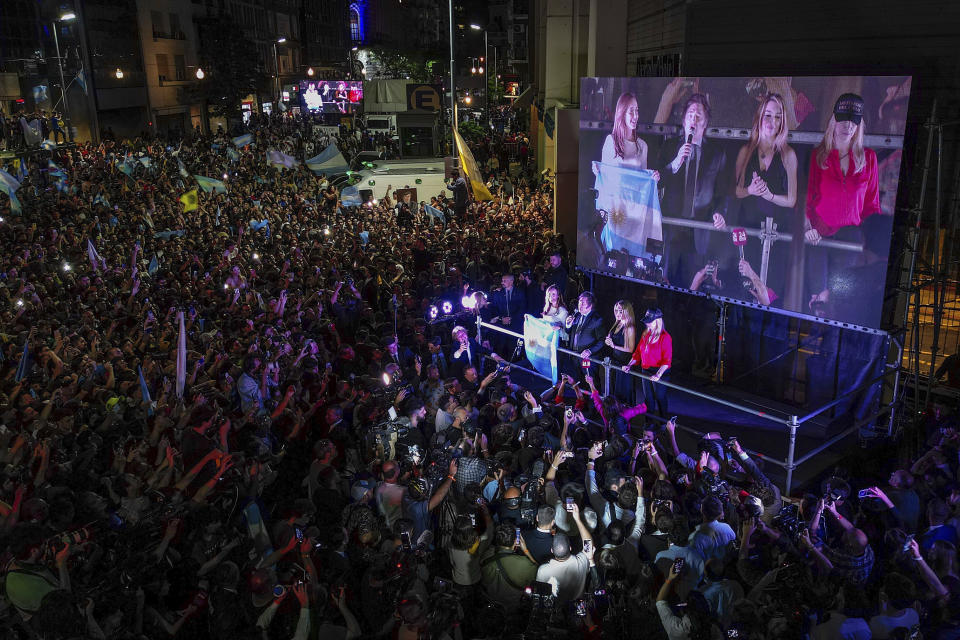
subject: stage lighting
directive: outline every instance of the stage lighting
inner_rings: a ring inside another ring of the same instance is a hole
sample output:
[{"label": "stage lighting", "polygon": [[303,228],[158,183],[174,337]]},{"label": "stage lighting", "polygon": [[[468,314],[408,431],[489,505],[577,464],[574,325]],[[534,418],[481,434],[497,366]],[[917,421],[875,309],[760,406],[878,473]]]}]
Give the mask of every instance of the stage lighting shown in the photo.
[{"label": "stage lighting", "polygon": [[435,320],[439,314],[439,308],[435,305],[431,305],[428,310],[428,318],[431,320]]},{"label": "stage lighting", "polygon": [[453,303],[446,300],[442,302],[441,307],[443,314],[448,315],[453,312]]},{"label": "stage lighting", "polygon": [[476,299],[471,295],[466,295],[461,298],[461,303],[464,309],[470,310],[474,310],[476,307]]},{"label": "stage lighting", "polygon": [[71,265],[68,263],[64,263],[63,268],[64,271],[67,272],[71,270]]},{"label": "stage lighting", "polygon": [[385,372],[382,375],[382,379],[385,386],[390,386],[391,382],[391,378],[389,374]]}]

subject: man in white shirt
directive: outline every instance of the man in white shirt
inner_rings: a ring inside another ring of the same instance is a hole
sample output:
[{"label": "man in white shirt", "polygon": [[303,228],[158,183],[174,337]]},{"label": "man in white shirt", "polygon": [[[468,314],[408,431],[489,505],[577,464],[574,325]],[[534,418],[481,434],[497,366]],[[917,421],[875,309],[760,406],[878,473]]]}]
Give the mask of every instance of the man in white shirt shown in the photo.
[{"label": "man in white shirt", "polygon": [[712,495],[706,497],[701,504],[702,522],[690,536],[688,546],[697,551],[705,561],[714,558],[723,560],[727,553],[729,545],[736,540],[736,534],[728,524],[718,521],[723,514],[723,505],[718,497]]},{"label": "man in white shirt", "polygon": [[396,462],[388,461],[383,464],[382,470],[383,480],[375,489],[374,497],[378,512],[383,516],[388,527],[392,527],[395,520],[402,516],[402,507],[405,487],[397,483],[401,472]]},{"label": "man in white shirt", "polygon": [[569,539],[565,534],[558,533],[554,536],[553,547],[554,558],[539,567],[536,578],[538,582],[547,582],[553,584],[558,604],[564,604],[581,597],[584,591],[587,576],[594,563],[594,554],[595,550],[591,534],[582,522],[578,506],[574,502],[569,510],[577,526],[585,549],[576,555],[571,554]]}]

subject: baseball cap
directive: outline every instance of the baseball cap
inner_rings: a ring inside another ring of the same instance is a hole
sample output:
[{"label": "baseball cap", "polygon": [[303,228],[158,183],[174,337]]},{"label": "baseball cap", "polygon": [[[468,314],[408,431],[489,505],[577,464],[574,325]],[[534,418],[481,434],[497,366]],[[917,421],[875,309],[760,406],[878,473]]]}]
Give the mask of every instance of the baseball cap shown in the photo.
[{"label": "baseball cap", "polygon": [[859,95],[851,93],[845,93],[838,97],[833,110],[834,117],[837,122],[846,121],[851,121],[855,124],[859,125],[862,120],[864,105],[863,99]]}]

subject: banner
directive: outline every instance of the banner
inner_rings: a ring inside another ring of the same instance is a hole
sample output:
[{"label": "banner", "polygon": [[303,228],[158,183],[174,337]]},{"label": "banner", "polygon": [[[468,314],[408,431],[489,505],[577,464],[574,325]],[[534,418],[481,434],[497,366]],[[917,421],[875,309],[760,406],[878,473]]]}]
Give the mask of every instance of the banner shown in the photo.
[{"label": "banner", "polygon": [[493,197],[484,183],[483,179],[472,153],[458,132],[454,131],[457,150],[460,162],[461,169],[472,191],[474,199],[481,201],[486,201],[493,200]]},{"label": "banner", "polygon": [[444,214],[438,209],[428,204],[424,204],[424,210],[428,217],[430,221],[431,226],[435,225],[434,224],[434,218],[440,221],[442,225],[445,225],[446,220]]},{"label": "banner", "polygon": [[359,190],[357,186],[348,186],[341,189],[340,196],[341,203],[345,206],[358,206],[362,205],[362,200],[359,193]]},{"label": "banner", "polygon": [[0,185],[5,185],[12,191],[16,191],[21,187],[21,183],[9,173],[3,170],[0,170]]},{"label": "banner", "polygon": [[559,333],[555,327],[542,319],[526,314],[524,324],[524,342],[527,359],[537,371],[551,379],[554,384],[558,381],[557,346],[558,346]]},{"label": "banner", "polygon": [[345,172],[349,169],[349,165],[335,144],[330,144],[317,155],[305,161],[310,170],[317,174],[321,173],[332,174]]},{"label": "banner", "polygon": [[646,254],[647,239],[662,241],[663,237],[661,213],[656,181],[651,170],[642,170],[594,161],[593,166],[596,177],[597,208],[607,211],[607,220],[601,235],[601,241],[606,252],[621,250],[632,256],[642,256]]}]

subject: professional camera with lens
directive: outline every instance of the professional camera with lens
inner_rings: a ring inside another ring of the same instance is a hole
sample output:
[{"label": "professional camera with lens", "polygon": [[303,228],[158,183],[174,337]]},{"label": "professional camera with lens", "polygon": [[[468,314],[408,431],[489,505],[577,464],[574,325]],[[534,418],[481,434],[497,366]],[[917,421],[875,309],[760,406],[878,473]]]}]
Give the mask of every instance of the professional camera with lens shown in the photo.
[{"label": "professional camera with lens", "polygon": [[799,541],[802,531],[806,528],[806,524],[799,514],[799,507],[794,504],[784,504],[776,516],[771,521],[772,526],[789,537],[795,544]]},{"label": "professional camera with lens", "polygon": [[738,517],[742,520],[760,518],[763,514],[763,509],[762,504],[759,500],[753,496],[747,495],[741,499],[741,502],[737,505],[736,510]]}]

